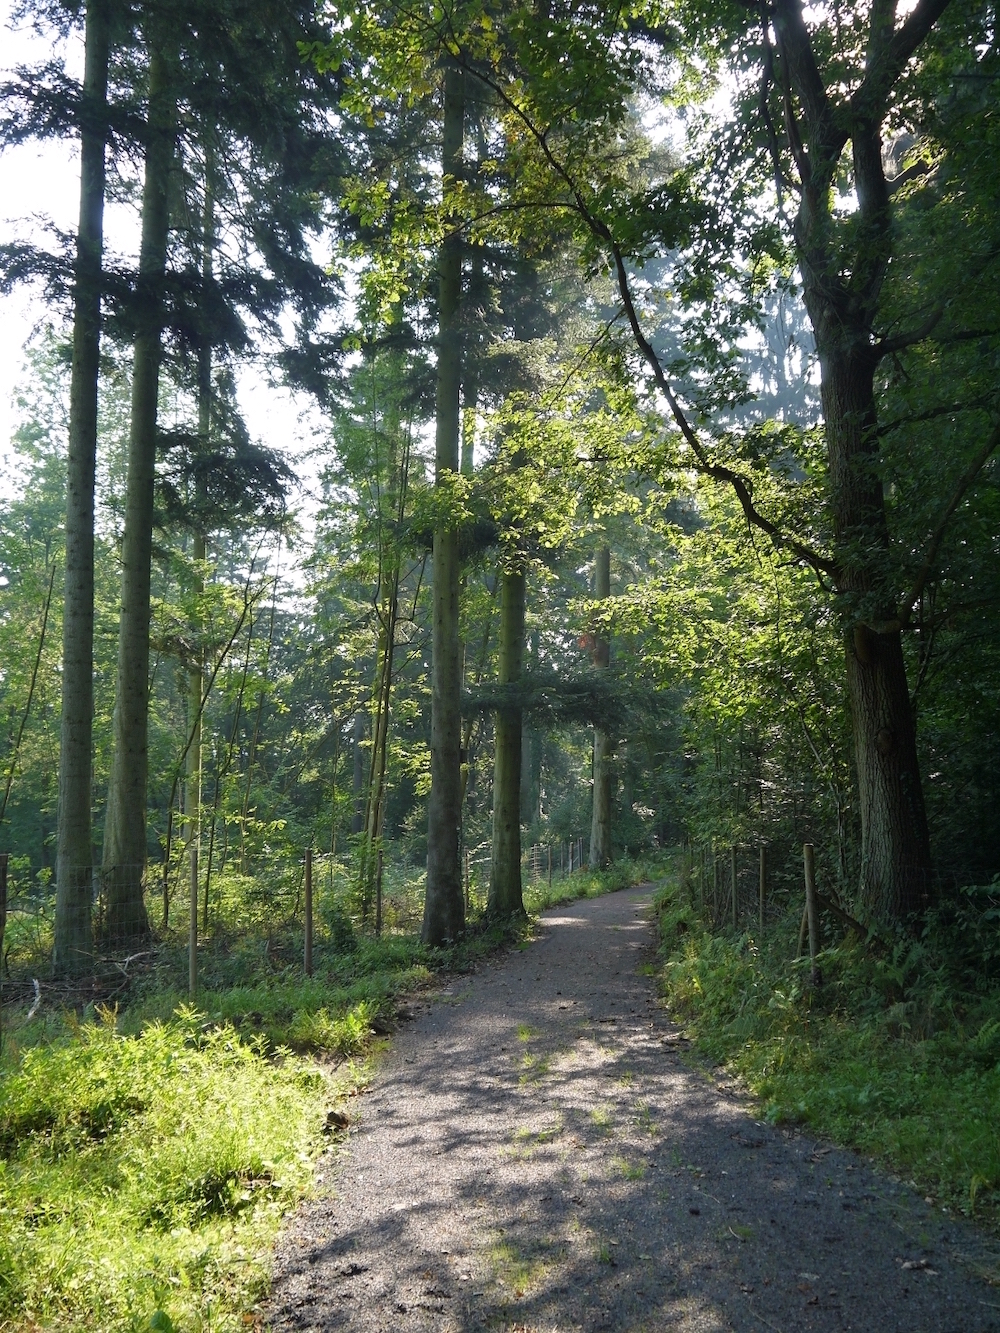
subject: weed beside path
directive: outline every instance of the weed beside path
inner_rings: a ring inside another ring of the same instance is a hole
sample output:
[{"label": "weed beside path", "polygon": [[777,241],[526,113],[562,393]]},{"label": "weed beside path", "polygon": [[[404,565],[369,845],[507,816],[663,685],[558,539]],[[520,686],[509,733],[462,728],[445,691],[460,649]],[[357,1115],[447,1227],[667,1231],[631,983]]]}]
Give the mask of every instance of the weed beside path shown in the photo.
[{"label": "weed beside path", "polygon": [[996,1110],[1000,1097],[1000,980],[996,943],[982,936],[996,927],[978,908],[963,913],[959,902],[929,915],[921,936],[902,934],[871,947],[830,924],[833,943],[818,958],[822,987],[810,989],[808,959],[795,960],[798,911],[766,935],[711,931],[673,879],[661,888],[656,901],[665,960],[661,976],[666,999],[700,1049],[714,1061],[725,1063],[761,1101],[763,1118],[771,1124],[799,1124],[820,1135],[869,1153],[906,1179],[939,1208],[975,1218],[993,1231],[1000,1229],[1000,1139]]},{"label": "weed beside path", "polygon": [[544,915],[534,941],[468,976],[458,976],[402,1031],[363,1099],[344,1156],[329,1173],[330,1194],[305,1204],[284,1232],[267,1320],[284,1333],[335,1328],[358,1333],[468,1333],[472,1330],[676,1329],[686,1333],[760,1329],[913,1333],[983,1333],[1000,1328],[990,1288],[970,1275],[970,1264],[991,1262],[978,1237],[853,1156],[752,1118],[737,1094],[706,1078],[682,1057],[678,1032],[657,999],[649,888],[577,902]]},{"label": "weed beside path", "polygon": [[[425,951],[414,936],[356,937],[348,930],[319,934],[314,978],[280,961],[282,953],[248,938],[229,951],[218,942],[203,951],[197,1006],[189,1005],[178,981],[187,974],[182,950],[162,947],[131,985],[122,1008],[90,1006],[84,1019],[46,1004],[30,1022],[8,1005],[0,1081],[0,1328],[15,1330],[88,1328],[96,1333],[192,1333],[241,1329],[268,1287],[272,1245],[284,1215],[315,1188],[316,1163],[328,1149],[346,1098],[366,1083],[380,1042],[397,1021],[401,998],[416,995],[442,973],[461,976],[508,943],[525,942],[533,929],[527,920],[513,932],[477,927],[453,950]],[[608,891],[639,871],[632,867],[595,877],[583,874],[528,888],[528,907]]]}]

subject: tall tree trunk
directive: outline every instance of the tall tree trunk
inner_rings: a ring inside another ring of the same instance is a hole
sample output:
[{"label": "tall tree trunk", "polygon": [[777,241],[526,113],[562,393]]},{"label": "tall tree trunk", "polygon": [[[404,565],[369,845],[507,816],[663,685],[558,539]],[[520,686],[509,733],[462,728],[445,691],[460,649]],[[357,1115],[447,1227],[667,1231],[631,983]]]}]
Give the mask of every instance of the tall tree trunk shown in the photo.
[{"label": "tall tree trunk", "polygon": [[148,764],[149,643],[151,559],[158,392],[163,314],[162,293],[169,225],[168,189],[174,149],[175,111],[168,64],[157,42],[152,42],[149,70],[149,100],[139,273],[139,329],[135,338],[122,571],[116,702],[114,717],[114,751],[106,817],[103,864],[110,938],[120,943],[147,935],[148,922],[143,895],[147,848],[146,815]]},{"label": "tall tree trunk", "polygon": [[830,465],[831,491],[837,542],[841,553],[839,585],[848,603],[846,663],[857,777],[861,832],[860,899],[867,911],[884,920],[905,916],[926,906],[930,877],[929,837],[916,746],[916,735],[899,629],[879,632],[869,626],[892,620],[896,612],[882,585],[881,563],[889,559],[889,540],[882,483],[877,472],[876,408],[873,383],[875,359],[862,336],[855,340],[856,351],[834,344],[843,338],[843,326],[818,312],[823,401]]},{"label": "tall tree trunk", "polygon": [[[611,736],[601,728],[595,728],[593,746],[593,797],[589,863],[592,870],[606,867],[612,860],[611,822],[612,771],[611,764],[614,748]],[[610,597],[610,549],[606,544],[598,550],[595,565],[595,598],[604,599]],[[600,670],[606,670],[610,662],[610,645],[606,638],[597,635],[593,654],[594,666]]]},{"label": "tall tree trunk", "polygon": [[[194,569],[194,591],[198,604],[192,625],[194,661],[188,673],[188,705],[191,722],[191,737],[186,760],[185,810],[186,818],[185,840],[189,847],[199,845],[201,830],[202,762],[202,721],[204,682],[203,624],[200,603],[204,590],[204,564],[206,556],[205,511],[205,487],[202,481],[202,468],[195,468],[195,524],[192,543],[192,558]],[[207,307],[208,289],[213,279],[215,232],[213,175],[214,159],[212,150],[206,139],[206,152],[202,233],[202,318],[198,356],[198,449],[207,457],[211,442],[212,410],[212,344]],[[209,898],[206,889],[203,914],[203,928],[208,929]]]},{"label": "tall tree trunk", "polygon": [[[464,933],[464,900],[459,851],[461,815],[461,660],[459,625],[459,590],[460,568],[457,527],[445,521],[436,526],[433,543],[431,785],[428,807],[427,879],[422,934],[425,944],[439,945]],[[462,241],[457,225],[452,225],[440,249],[439,328],[437,379],[435,475],[438,486],[447,485],[449,474],[459,471],[460,427]],[[461,176],[464,132],[464,71],[449,63],[444,73],[443,176],[445,205]]]},{"label": "tall tree trunk", "polygon": [[85,66],[81,123],[81,190],[77,246],[68,452],[57,852],[57,885],[53,962],[56,973],[64,976],[89,969],[92,961],[93,838],[92,833],[92,767],[95,483],[98,403],[109,30],[108,0],[89,0],[86,13]]},{"label": "tall tree trunk", "polygon": [[[521,807],[522,713],[521,707],[504,707],[499,710],[496,717],[491,876],[487,911],[491,917],[507,918],[524,913],[522,893],[520,819]],[[499,655],[499,684],[516,685],[522,677],[525,643],[525,574],[520,571],[502,573]]]},{"label": "tall tree trunk", "polygon": [[[863,909],[877,917],[897,918],[921,907],[930,881],[928,830],[916,753],[915,730],[893,594],[887,517],[879,466],[874,374],[883,352],[875,335],[882,288],[893,252],[893,216],[882,156],[882,132],[893,88],[948,1],[918,5],[902,26],[894,27],[894,7],[871,6],[862,87],[844,98],[841,84],[825,87],[800,0],[776,0],[771,12],[780,63],[779,84],[785,84],[785,130],[801,188],[794,226],[795,247],[821,367],[821,387],[836,545],[836,583],[843,607],[847,647],[847,683],[851,708],[862,839],[859,897]],[[858,210],[846,221],[833,216],[834,181],[850,143]]]}]

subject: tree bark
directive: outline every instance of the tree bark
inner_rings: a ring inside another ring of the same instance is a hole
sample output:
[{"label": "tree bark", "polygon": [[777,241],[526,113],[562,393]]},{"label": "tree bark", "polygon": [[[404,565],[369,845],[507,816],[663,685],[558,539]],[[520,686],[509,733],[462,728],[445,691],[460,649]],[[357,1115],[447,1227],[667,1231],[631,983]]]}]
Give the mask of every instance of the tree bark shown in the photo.
[{"label": "tree bark", "polygon": [[855,340],[856,352],[837,345],[843,338],[842,322],[831,328],[830,313],[817,308],[815,322],[821,341],[822,395],[826,427],[834,524],[839,556],[839,589],[846,600],[846,665],[857,778],[861,835],[860,899],[867,911],[882,919],[899,918],[925,907],[930,878],[930,849],[913,720],[900,631],[878,632],[869,626],[894,617],[894,600],[887,592],[883,570],[889,559],[889,538],[883,489],[877,466],[876,408],[873,379],[876,360],[862,335]]},{"label": "tree bark", "polygon": [[[522,891],[520,822],[522,751],[522,711],[520,707],[503,707],[496,715],[491,874],[487,912],[493,918],[508,918],[524,914]],[[499,655],[499,684],[516,685],[522,676],[525,645],[525,574],[520,571],[502,573]]]},{"label": "tree bark", "polygon": [[[464,933],[464,900],[459,851],[461,815],[461,659],[459,627],[459,590],[460,568],[457,527],[444,520],[436,527],[433,540],[431,790],[428,806],[427,879],[422,934],[423,943],[435,946]],[[439,332],[437,380],[435,475],[438,486],[459,469],[460,424],[462,247],[460,231],[454,226],[442,242],[439,260]],[[464,131],[464,73],[450,63],[444,73],[444,114],[443,165],[445,205],[461,174]]]},{"label": "tree bark", "polygon": [[85,64],[81,125],[81,191],[77,245],[68,452],[57,850],[57,883],[53,961],[57,976],[87,971],[92,963],[93,838],[92,833],[92,764],[94,584],[94,522],[99,373],[109,31],[108,0],[89,0],[86,13]]},{"label": "tree bark", "polygon": [[116,942],[132,941],[149,933],[143,894],[147,852],[146,811],[148,764],[149,634],[153,497],[157,426],[157,405],[163,317],[162,291],[169,226],[168,188],[174,150],[175,114],[167,59],[154,40],[149,64],[149,101],[139,274],[139,328],[135,338],[122,571],[116,703],[114,718],[114,751],[106,817],[103,863],[109,935]]},{"label": "tree bark", "polygon": [[[859,902],[873,917],[897,919],[926,905],[931,869],[928,829],[916,750],[916,737],[895,603],[888,523],[879,463],[874,375],[882,354],[875,333],[881,293],[893,247],[893,222],[881,151],[881,133],[891,88],[948,0],[925,2],[893,33],[891,10],[873,10],[863,82],[848,101],[839,101],[824,87],[799,0],[778,0],[773,17],[784,79],[799,101],[797,110],[785,99],[790,152],[800,179],[801,193],[794,225],[794,241],[819,359],[835,544],[835,582],[842,604],[862,843]],[[830,212],[834,178],[846,144],[850,143],[858,209],[845,228]]]},{"label": "tree bark", "polygon": [[[185,812],[187,817],[186,842],[197,849],[200,864],[202,773],[202,724],[204,681],[204,627],[200,604],[204,589],[204,563],[206,558],[205,505],[205,489],[202,468],[196,470],[192,558],[194,569],[194,590],[198,603],[192,625],[194,660],[188,674],[188,704],[192,727],[186,763]],[[202,314],[198,355],[198,447],[206,458],[210,450],[212,431],[212,385],[213,351],[208,305],[208,292],[214,276],[215,219],[214,170],[214,152],[206,134],[201,266]],[[206,887],[202,920],[204,931],[209,927],[209,899]]]},{"label": "tree bark", "polygon": [[[611,764],[614,748],[611,736],[601,728],[595,728],[593,746],[593,797],[589,863],[591,869],[601,869],[612,862],[611,822],[612,771]],[[599,549],[595,564],[595,598],[604,600],[610,596],[610,548],[606,545]],[[594,665],[599,670],[606,670],[610,663],[610,645],[607,639],[597,635],[593,652]]]}]

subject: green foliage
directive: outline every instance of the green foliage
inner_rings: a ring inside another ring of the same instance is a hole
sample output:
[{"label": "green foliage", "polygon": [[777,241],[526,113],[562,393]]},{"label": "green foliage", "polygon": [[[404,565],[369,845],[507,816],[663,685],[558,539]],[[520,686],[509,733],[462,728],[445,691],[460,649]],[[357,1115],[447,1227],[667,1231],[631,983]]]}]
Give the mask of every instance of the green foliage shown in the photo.
[{"label": "green foliage", "polygon": [[[765,934],[720,935],[710,932],[674,881],[669,881],[657,897],[664,961],[661,979],[667,1001],[705,1054],[730,1066],[762,1101],[764,1116],[775,1122],[802,1122],[818,1133],[877,1156],[946,1204],[967,1212],[978,1210],[993,1226],[1000,1221],[1000,1144],[994,1110],[1000,1087],[1000,942],[996,914],[997,888],[967,891],[930,912],[920,936],[905,935],[866,946],[853,936],[841,942],[834,930],[818,959],[823,986],[810,990],[808,960],[794,960],[799,910]],[[992,906],[982,911],[984,895]]]},{"label": "green foliage", "polygon": [[178,1328],[239,1328],[243,1311],[262,1293],[267,1275],[267,1248],[283,1212],[308,1188],[331,1087],[322,1072],[287,1055],[280,1063],[265,1059],[256,1043],[243,1041],[232,1026],[209,1022],[194,1009],[182,1009],[166,1023],[151,1023],[133,1036],[118,1030],[113,1015],[79,1025],[69,1022],[49,1043],[26,1051],[6,1071],[0,1090],[0,1210],[5,1221],[0,1236],[0,1318],[6,1326],[39,1325],[138,1331],[156,1316]]}]

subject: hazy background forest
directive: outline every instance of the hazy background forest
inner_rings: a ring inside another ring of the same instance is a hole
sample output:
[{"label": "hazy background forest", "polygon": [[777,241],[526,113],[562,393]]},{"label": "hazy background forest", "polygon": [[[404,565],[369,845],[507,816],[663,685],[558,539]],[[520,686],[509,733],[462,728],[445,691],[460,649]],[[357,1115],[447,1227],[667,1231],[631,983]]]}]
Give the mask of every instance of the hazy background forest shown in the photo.
[{"label": "hazy background forest", "polygon": [[[788,965],[802,912],[803,843],[813,845],[830,959],[847,930],[870,1015],[886,1001],[915,1041],[953,1022],[994,1053],[1000,858],[1000,473],[996,7],[978,0],[877,1],[844,7],[550,4],[328,5],[270,0],[46,0],[11,15],[31,38],[0,91],[0,139],[10,162],[38,143],[70,152],[78,228],[45,223],[24,186],[0,255],[3,297],[32,309],[0,496],[0,851],[8,854],[4,981],[13,1006],[129,1000],[134,1028],[171,1014],[190,968],[222,1016],[303,1048],[360,1051],[383,1002],[464,939],[513,918],[573,875],[579,888],[625,882],[643,857],[672,865],[681,896],[664,915],[677,937],[712,937],[672,980],[676,1003],[696,1006],[712,978],[746,1022],[747,968]],[[298,992],[307,885],[315,905],[316,990]],[[982,1195],[997,1171],[949,1170]]]},{"label": "hazy background forest", "polygon": [[[990,14],[950,18],[931,36],[943,53],[905,72],[906,115],[886,98],[882,176],[895,179],[890,242],[862,238],[852,173],[831,177],[830,216],[840,251],[884,248],[866,316],[872,337],[901,344],[878,355],[874,466],[884,514],[858,537],[839,532],[823,461],[821,377],[781,185],[791,168],[768,160],[767,125],[753,124],[753,51],[734,61],[723,39],[648,28],[648,66],[596,54],[615,22],[566,11],[584,87],[559,90],[581,125],[549,161],[534,157],[529,135],[563,113],[529,90],[516,107],[507,84],[515,60],[485,13],[470,14],[455,181],[443,167],[434,46],[411,14],[222,11],[199,29],[196,6],[167,18],[111,8],[105,192],[118,246],[149,243],[152,167],[140,117],[160,43],[167,133],[158,277],[144,278],[126,249],[105,254],[96,484],[92,826],[94,911],[100,936],[110,864],[146,887],[136,933],[185,917],[189,845],[199,843],[204,922],[229,927],[292,910],[307,846],[328,857],[327,884],[353,890],[365,912],[377,853],[394,885],[417,881],[428,856],[435,533],[449,504],[461,563],[461,873],[479,903],[490,881],[502,583],[509,572],[524,580],[519,793],[520,844],[592,860],[692,842],[703,875],[707,848],[768,848],[775,885],[797,882],[800,843],[815,842],[823,881],[862,917],[880,898],[867,873],[842,636],[873,597],[895,604],[916,570],[920,587],[900,623],[928,831],[916,890],[883,894],[889,915],[997,872],[993,466],[978,450],[991,431],[991,330]],[[72,239],[8,244],[6,281],[49,293],[20,381],[3,510],[5,786],[1,839],[10,851],[11,956],[41,948],[51,928],[56,883],[66,443],[70,430]],[[148,826],[106,846],[129,466],[136,439],[135,341],[149,324],[155,302],[155,489],[149,514]],[[52,65],[17,71],[6,93],[6,142],[74,133],[73,95]],[[253,436],[239,387],[252,379],[293,387],[323,425],[295,475],[281,433]],[[461,359],[453,392],[459,482],[440,486],[441,351],[450,336]],[[595,721],[604,740],[612,843],[591,850]],[[33,16],[76,59],[72,9]],[[436,286],[453,243],[461,276],[449,313]],[[670,415],[676,394],[705,442],[697,458]],[[738,490],[743,475],[765,520],[755,527]],[[537,62],[557,38],[523,29]],[[253,51],[280,51],[261,87]],[[873,573],[850,587],[866,541]],[[647,347],[630,336],[629,303]]]}]

